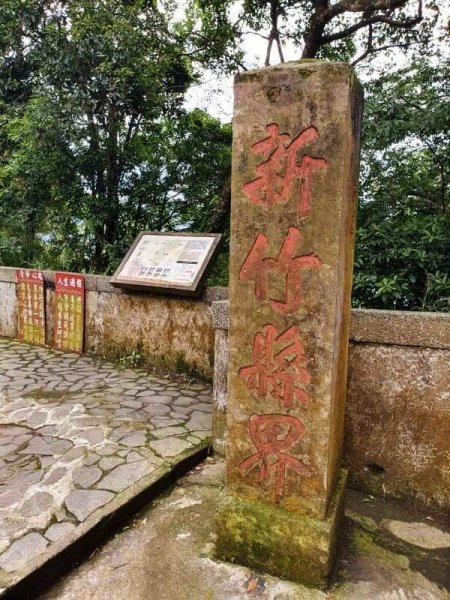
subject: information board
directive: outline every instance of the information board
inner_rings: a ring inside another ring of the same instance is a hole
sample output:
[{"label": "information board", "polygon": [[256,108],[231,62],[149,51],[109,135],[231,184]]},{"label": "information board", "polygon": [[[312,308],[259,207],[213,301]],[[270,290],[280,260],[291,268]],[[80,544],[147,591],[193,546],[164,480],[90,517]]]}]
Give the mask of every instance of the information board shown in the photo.
[{"label": "information board", "polygon": [[151,288],[162,291],[195,294],[199,292],[219,246],[221,234],[197,234],[141,232],[135,241],[111,280],[112,285],[141,290]]},{"label": "information board", "polygon": [[83,275],[60,272],[55,273],[54,322],[54,347],[58,349],[79,352],[83,352],[84,330],[84,325],[85,283],[85,279]]},{"label": "information board", "polygon": [[18,269],[16,272],[17,285],[16,290],[18,302],[18,340],[37,345],[45,345],[45,315],[44,282],[43,274],[41,271],[24,269]]}]

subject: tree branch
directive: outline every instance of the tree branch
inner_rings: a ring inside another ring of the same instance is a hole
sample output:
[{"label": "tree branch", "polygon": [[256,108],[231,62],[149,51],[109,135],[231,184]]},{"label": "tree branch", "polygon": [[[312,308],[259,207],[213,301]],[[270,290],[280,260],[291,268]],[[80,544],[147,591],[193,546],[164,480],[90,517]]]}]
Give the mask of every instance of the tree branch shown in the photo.
[{"label": "tree branch", "polygon": [[270,65],[270,56],[273,43],[274,40],[272,32],[271,31],[268,41],[268,43],[265,61],[264,65],[266,66],[266,67]]},{"label": "tree branch", "polygon": [[354,66],[366,58],[369,54],[373,53],[373,26],[371,23],[369,26],[368,36],[367,47],[365,51],[357,58],[350,64]]},{"label": "tree branch", "polygon": [[403,21],[392,19],[385,15],[376,15],[369,18],[363,19],[357,23],[339,32],[333,34],[323,35],[321,39],[322,44],[325,44],[345,38],[351,35],[362,28],[374,26],[374,24],[383,23],[395,28],[409,29],[413,27],[421,21],[423,17],[422,14],[422,0],[419,0],[419,9],[416,17]]},{"label": "tree branch", "polygon": [[[404,49],[415,45],[419,45],[425,42],[412,41],[410,42],[398,43],[394,44],[390,44],[378,47],[372,47],[371,51],[367,54],[371,55],[386,50],[393,48],[402,48]],[[351,66],[355,66],[357,64],[362,60],[368,56],[366,55],[363,57],[361,56],[355,59],[351,64]]]},{"label": "tree branch", "polygon": [[285,62],[281,43],[279,33],[277,30],[276,41],[280,59],[280,62],[283,63]]},{"label": "tree branch", "polygon": [[364,12],[368,10],[375,11],[383,10],[386,11],[391,11],[405,6],[409,0],[341,0],[329,7],[326,12],[326,16],[327,22],[336,16],[337,16],[346,12]]},{"label": "tree branch", "polygon": [[284,63],[284,59],[278,26],[279,9],[278,0],[271,0],[270,5],[270,11],[271,29],[268,39],[268,43],[265,62],[265,66],[269,66],[270,62],[270,56],[274,40],[276,42],[280,59],[280,62]]}]

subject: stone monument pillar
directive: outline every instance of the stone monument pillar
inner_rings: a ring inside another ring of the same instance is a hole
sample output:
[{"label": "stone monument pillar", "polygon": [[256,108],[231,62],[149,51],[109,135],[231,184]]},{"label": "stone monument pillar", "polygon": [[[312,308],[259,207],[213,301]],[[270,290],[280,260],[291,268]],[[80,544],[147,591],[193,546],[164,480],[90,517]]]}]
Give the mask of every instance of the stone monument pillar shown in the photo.
[{"label": "stone monument pillar", "polygon": [[235,79],[230,274],[230,341],[227,467],[227,494],[217,513],[217,556],[300,582],[320,586],[327,582],[345,488],[346,473],[339,467],[342,451],[348,340],[358,174],[362,90],[351,68],[345,64],[309,60],[243,73]]}]

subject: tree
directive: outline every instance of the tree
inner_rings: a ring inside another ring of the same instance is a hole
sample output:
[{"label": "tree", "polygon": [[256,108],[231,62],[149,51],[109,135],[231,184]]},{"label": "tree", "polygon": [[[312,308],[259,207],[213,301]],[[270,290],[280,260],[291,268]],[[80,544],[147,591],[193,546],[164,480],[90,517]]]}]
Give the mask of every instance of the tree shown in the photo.
[{"label": "tree", "polygon": [[367,87],[362,167],[361,197],[359,213],[354,285],[354,303],[358,306],[423,310],[450,310],[450,118],[450,68],[444,63],[435,67],[422,60],[413,66],[385,76]]},{"label": "tree", "polygon": [[[15,265],[112,272],[139,229],[223,231],[227,239],[230,198],[230,129],[201,111],[187,112],[183,107],[184,94],[205,67],[229,72],[246,68],[241,42],[246,32],[264,36],[267,42],[266,64],[276,46],[283,60],[283,46],[288,42],[298,48],[298,56],[355,61],[359,68],[380,51],[413,49],[417,57],[426,46],[435,56],[439,49],[431,33],[439,17],[439,8],[427,0],[369,0],[243,0],[238,18],[231,19],[236,4],[230,0],[192,0],[183,19],[176,18],[169,4],[145,0],[4,0],[0,8],[0,261]],[[448,67],[422,63],[372,81],[368,86],[354,300],[359,306],[447,309],[448,305],[448,147]],[[215,283],[226,282],[226,250],[212,278]]]},{"label": "tree", "polygon": [[231,19],[236,3],[231,0],[202,1],[194,3],[200,7],[198,14],[208,33],[226,32],[238,48],[245,34],[258,35],[267,41],[266,65],[270,64],[272,50],[276,45],[280,62],[284,62],[283,44],[290,43],[299,49],[298,59],[319,58],[349,61],[355,64],[371,55],[393,48],[406,48],[412,45],[429,45],[432,30],[440,14],[438,3],[421,0],[338,0],[334,2],[326,0],[244,0],[241,4],[241,10],[237,18]]},{"label": "tree", "polygon": [[[66,2],[8,0],[0,9],[0,29],[3,33],[0,84],[5,92],[0,107],[1,130],[0,195],[4,237],[20,240],[22,262],[33,265],[38,260],[65,268],[92,269],[100,273],[113,268],[139,227],[168,228],[190,223],[194,226],[208,215],[209,207],[205,209],[206,196],[210,200],[218,178],[222,182],[220,152],[212,155],[206,147],[222,137],[228,141],[229,132],[207,116],[196,113],[187,118],[182,106],[184,92],[196,78],[190,49],[186,47],[187,26],[174,24],[170,11],[158,10],[156,2],[145,0],[81,0]],[[192,146],[205,147],[203,159],[192,154]],[[206,181],[199,168],[210,175],[208,193],[201,189]],[[196,139],[188,150],[185,141],[195,129]],[[211,60],[217,61],[217,48],[211,44]],[[192,206],[192,195],[197,193],[197,216]],[[199,50],[200,57],[207,60],[204,50]]]},{"label": "tree", "polygon": [[[327,0],[244,0],[238,4],[233,0],[193,0],[188,11],[191,20],[197,23],[198,38],[213,40],[219,37],[222,48],[227,48],[228,55],[233,55],[240,68],[246,70],[245,58],[242,49],[243,39],[249,35],[261,37],[267,41],[265,65],[269,65],[273,47],[277,47],[280,61],[284,62],[283,44],[288,43],[298,49],[298,58],[308,59],[317,58],[352,62],[355,66],[381,52],[386,54],[393,49],[406,51],[411,48],[416,53],[426,50],[435,54],[440,50],[440,41],[449,33],[441,30],[439,19],[441,15],[439,7],[433,0],[339,0],[334,2]],[[228,225],[230,202],[229,182],[223,189],[211,226],[222,232]],[[236,16],[237,5],[240,9]]]}]

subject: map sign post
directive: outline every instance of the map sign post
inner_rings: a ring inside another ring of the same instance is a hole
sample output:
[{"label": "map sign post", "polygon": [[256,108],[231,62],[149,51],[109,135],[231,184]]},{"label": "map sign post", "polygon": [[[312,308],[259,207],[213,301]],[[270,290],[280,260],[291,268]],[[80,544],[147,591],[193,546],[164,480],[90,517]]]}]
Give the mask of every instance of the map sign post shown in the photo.
[{"label": "map sign post", "polygon": [[112,285],[142,291],[149,290],[159,292],[195,295],[200,292],[214,258],[219,248],[221,234],[188,233],[156,233],[143,231],[139,234],[111,280]]}]

